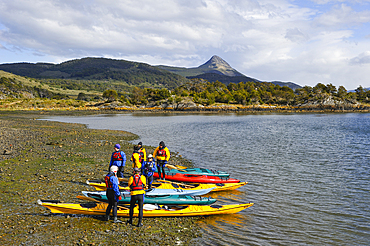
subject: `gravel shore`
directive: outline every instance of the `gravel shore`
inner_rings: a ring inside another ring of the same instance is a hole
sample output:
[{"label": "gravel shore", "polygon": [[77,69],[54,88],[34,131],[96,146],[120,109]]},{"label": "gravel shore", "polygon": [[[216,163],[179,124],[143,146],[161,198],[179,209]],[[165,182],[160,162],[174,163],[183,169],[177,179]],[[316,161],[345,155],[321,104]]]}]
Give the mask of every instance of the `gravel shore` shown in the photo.
[{"label": "gravel shore", "polygon": [[[119,131],[87,129],[84,125],[36,120],[42,115],[53,113],[45,112],[34,112],[30,113],[8,112],[2,111],[0,117],[0,245],[110,245],[114,244],[123,245],[187,245],[194,244],[197,237],[201,236],[197,221],[203,218],[143,218],[144,227],[139,228],[120,223],[106,222],[99,216],[56,215],[36,203],[38,199],[59,200],[65,202],[82,203],[76,196],[83,190],[95,190],[86,184],[87,179],[102,179],[106,173],[114,143],[120,143],[124,152],[130,157],[133,147],[130,141],[138,138],[130,132]],[[178,156],[174,156],[171,160],[172,164],[192,165]],[[155,147],[145,146],[150,153]],[[132,166],[129,160],[126,165]]]}]

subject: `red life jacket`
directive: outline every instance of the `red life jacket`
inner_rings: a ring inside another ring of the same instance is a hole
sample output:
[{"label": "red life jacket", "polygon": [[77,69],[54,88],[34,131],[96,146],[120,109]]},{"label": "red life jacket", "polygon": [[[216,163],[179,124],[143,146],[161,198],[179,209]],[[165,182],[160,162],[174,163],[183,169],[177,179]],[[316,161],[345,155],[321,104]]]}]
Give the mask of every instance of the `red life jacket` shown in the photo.
[{"label": "red life jacket", "polygon": [[143,190],[144,188],[144,186],[141,179],[141,175],[137,174],[133,176],[133,182],[130,186],[130,190]]},{"label": "red life jacket", "polygon": [[105,175],[105,180],[106,188],[109,189],[113,189],[113,185],[110,179],[113,175],[114,177],[114,173],[110,172],[106,177]]},{"label": "red life jacket", "polygon": [[158,156],[162,156],[166,157],[166,155],[167,157],[166,152],[164,148],[162,149],[158,149],[157,154]]},{"label": "red life jacket", "polygon": [[113,161],[123,161],[123,158],[120,152],[121,151],[117,152],[114,152],[112,157]]}]

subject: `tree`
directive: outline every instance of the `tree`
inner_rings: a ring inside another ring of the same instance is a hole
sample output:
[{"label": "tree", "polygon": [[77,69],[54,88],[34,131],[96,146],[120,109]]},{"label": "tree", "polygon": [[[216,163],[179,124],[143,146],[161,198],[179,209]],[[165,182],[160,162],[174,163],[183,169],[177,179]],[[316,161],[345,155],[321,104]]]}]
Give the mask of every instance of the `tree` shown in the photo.
[{"label": "tree", "polygon": [[80,100],[89,101],[90,99],[85,93],[81,92],[78,94],[77,100]]},{"label": "tree", "polygon": [[320,83],[318,83],[313,89],[314,93],[321,93],[326,92],[326,86],[324,84]]},{"label": "tree", "polygon": [[245,98],[246,98],[244,94],[239,91],[237,91],[233,93],[233,97],[236,102],[236,103],[241,104],[243,104],[244,106],[245,102]]},{"label": "tree", "polygon": [[144,95],[144,90],[137,87],[134,87],[132,92],[130,96],[130,102],[135,105],[136,104],[140,103],[140,101],[141,103]]},{"label": "tree", "polygon": [[335,86],[330,83],[331,84],[327,84],[326,88],[326,92],[327,92],[332,95],[336,94],[337,92],[337,90]]},{"label": "tree", "polygon": [[365,99],[366,95],[364,88],[360,85],[359,87],[355,89],[356,95],[358,101],[363,101]]},{"label": "tree", "polygon": [[343,99],[345,98],[347,94],[347,89],[346,91],[345,87],[341,86],[340,85],[337,92],[337,96],[342,99]]},{"label": "tree", "polygon": [[103,98],[105,98],[110,102],[114,101],[118,98],[118,94],[117,91],[116,91],[112,89],[107,89],[109,90],[105,90],[103,93]]}]

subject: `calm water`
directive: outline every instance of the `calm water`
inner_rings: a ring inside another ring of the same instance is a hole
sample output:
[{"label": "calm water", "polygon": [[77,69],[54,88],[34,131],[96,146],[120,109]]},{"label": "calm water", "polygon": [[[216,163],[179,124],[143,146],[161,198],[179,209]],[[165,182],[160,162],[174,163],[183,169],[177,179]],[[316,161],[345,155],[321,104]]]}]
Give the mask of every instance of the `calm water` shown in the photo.
[{"label": "calm water", "polygon": [[178,152],[194,162],[196,166],[217,169],[230,172],[231,176],[250,183],[235,191],[212,194],[221,204],[255,202],[254,206],[235,215],[211,216],[200,222],[204,235],[200,243],[208,245],[364,245],[370,245],[370,114],[294,114],[238,115],[234,114],[222,115],[172,115],[119,114],[82,117],[55,117],[48,120],[86,124],[91,128],[124,130],[138,134],[144,145],[157,146],[162,139],[172,152]]}]

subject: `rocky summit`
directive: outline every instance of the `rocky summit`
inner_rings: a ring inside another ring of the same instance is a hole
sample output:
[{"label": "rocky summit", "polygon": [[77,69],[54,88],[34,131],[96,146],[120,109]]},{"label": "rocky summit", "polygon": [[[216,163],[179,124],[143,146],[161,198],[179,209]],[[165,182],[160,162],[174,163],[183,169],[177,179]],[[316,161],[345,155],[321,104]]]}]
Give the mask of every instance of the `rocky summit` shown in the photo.
[{"label": "rocky summit", "polygon": [[222,74],[222,75],[233,76],[244,76],[236,70],[231,67],[227,62],[220,57],[216,55],[213,55],[210,60],[207,61],[207,62],[197,68],[203,69],[207,69],[209,71],[207,72]]}]

